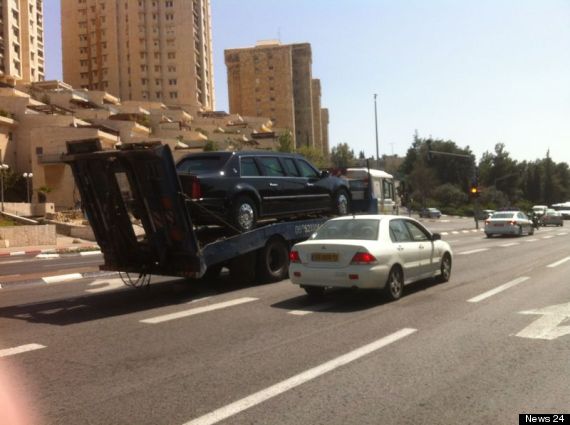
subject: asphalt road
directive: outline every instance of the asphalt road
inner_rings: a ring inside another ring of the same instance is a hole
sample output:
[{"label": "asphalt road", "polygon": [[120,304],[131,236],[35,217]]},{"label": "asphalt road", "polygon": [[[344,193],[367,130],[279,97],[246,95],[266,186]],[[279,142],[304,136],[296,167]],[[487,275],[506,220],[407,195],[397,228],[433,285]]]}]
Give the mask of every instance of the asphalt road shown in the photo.
[{"label": "asphalt road", "polygon": [[155,279],[146,290],[126,289],[116,277],[77,280],[63,283],[14,286],[0,290],[0,365],[20,372],[20,377],[7,385],[25,390],[42,424],[57,424],[261,424],[517,424],[519,413],[570,413],[569,393],[570,315],[570,234],[563,228],[547,228],[527,237],[486,239],[482,232],[446,232],[455,254],[451,281],[443,285],[427,281],[407,286],[404,298],[391,304],[374,292],[333,291],[322,301],[312,301],[288,281],[265,285],[234,286],[226,277],[214,282],[189,282],[167,278]]}]

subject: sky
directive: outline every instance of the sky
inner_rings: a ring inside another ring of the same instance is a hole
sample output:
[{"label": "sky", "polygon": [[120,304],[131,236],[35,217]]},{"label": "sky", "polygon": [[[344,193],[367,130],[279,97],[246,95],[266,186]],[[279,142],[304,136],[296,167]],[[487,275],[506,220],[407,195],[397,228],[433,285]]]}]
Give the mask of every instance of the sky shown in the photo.
[{"label": "sky", "polygon": [[[307,42],[312,45],[313,77],[321,80],[322,106],[328,108],[330,116],[329,137],[330,147],[346,142],[357,154],[363,150],[367,157],[376,155],[374,94],[377,94],[379,155],[404,155],[411,146],[415,130],[421,136],[454,141],[461,148],[469,147],[479,160],[484,152],[493,152],[496,143],[503,143],[513,159],[531,161],[544,158],[548,150],[553,161],[570,163],[570,0],[242,0],[211,0],[216,110],[228,110],[226,69],[223,56],[225,49],[254,46],[258,40],[278,39],[284,44]],[[59,0],[45,0],[46,79],[62,79]]]}]

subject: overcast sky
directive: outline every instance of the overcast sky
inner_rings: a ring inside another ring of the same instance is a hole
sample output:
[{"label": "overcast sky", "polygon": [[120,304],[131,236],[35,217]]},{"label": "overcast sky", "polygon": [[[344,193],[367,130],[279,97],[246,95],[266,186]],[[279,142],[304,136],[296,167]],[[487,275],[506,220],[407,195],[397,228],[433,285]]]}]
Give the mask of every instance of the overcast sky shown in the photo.
[{"label": "overcast sky", "polygon": [[[321,78],[322,104],[330,110],[330,145],[347,142],[357,154],[361,149],[368,155],[375,155],[374,108],[373,94],[378,93],[378,110],[380,154],[406,155],[416,129],[420,136],[454,140],[460,147],[469,146],[478,158],[486,151],[493,151],[496,143],[503,142],[514,159],[531,161],[545,156],[547,149],[554,161],[570,163],[570,0],[351,0],[212,0],[212,14],[216,101],[216,110],[228,110],[226,69],[223,58],[224,49],[252,46],[259,40],[280,39],[282,43],[310,42],[313,55],[313,78]],[[45,0],[46,79],[62,79],[59,0]]]}]

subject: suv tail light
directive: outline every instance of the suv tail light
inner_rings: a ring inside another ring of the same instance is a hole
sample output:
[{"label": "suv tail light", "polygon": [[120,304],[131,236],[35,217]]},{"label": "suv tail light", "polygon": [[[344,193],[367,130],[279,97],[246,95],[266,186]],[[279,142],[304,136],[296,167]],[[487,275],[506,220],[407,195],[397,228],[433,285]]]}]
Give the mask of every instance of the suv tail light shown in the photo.
[{"label": "suv tail light", "polygon": [[375,264],[377,263],[377,259],[371,254],[367,252],[357,252],[353,257],[351,261],[352,266],[353,265],[366,265]]},{"label": "suv tail light", "polygon": [[193,177],[192,179],[191,188],[191,198],[194,199],[200,199],[202,196],[201,187],[199,179],[197,177]]},{"label": "suv tail light", "polygon": [[289,254],[289,259],[291,263],[299,263],[301,262],[300,257],[298,251],[294,250],[291,250]]}]

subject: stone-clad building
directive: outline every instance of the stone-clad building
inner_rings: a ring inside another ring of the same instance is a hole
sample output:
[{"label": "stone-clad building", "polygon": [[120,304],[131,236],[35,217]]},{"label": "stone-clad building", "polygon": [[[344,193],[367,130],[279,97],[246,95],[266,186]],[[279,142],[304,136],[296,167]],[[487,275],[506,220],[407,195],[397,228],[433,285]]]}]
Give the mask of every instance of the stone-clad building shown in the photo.
[{"label": "stone-clad building", "polygon": [[225,60],[228,74],[229,112],[253,116],[269,116],[277,127],[290,129],[294,137],[296,147],[307,146],[315,147],[321,150],[328,142],[323,140],[323,134],[329,134],[322,127],[320,100],[321,99],[320,82],[312,78],[312,59],[311,46],[307,43],[283,45],[276,41],[258,42],[255,47],[231,49],[225,50]]},{"label": "stone-clad building", "polygon": [[214,93],[211,30],[210,0],[106,0],[62,0],[61,10],[63,43],[63,76],[65,81],[74,87],[92,90],[104,90],[124,100],[156,101],[171,105],[179,105],[191,110],[214,110]]},{"label": "stone-clad building", "polygon": [[43,0],[5,0],[0,2],[0,78],[3,82],[13,84],[21,82],[25,83],[43,80],[45,71],[44,52]]}]

